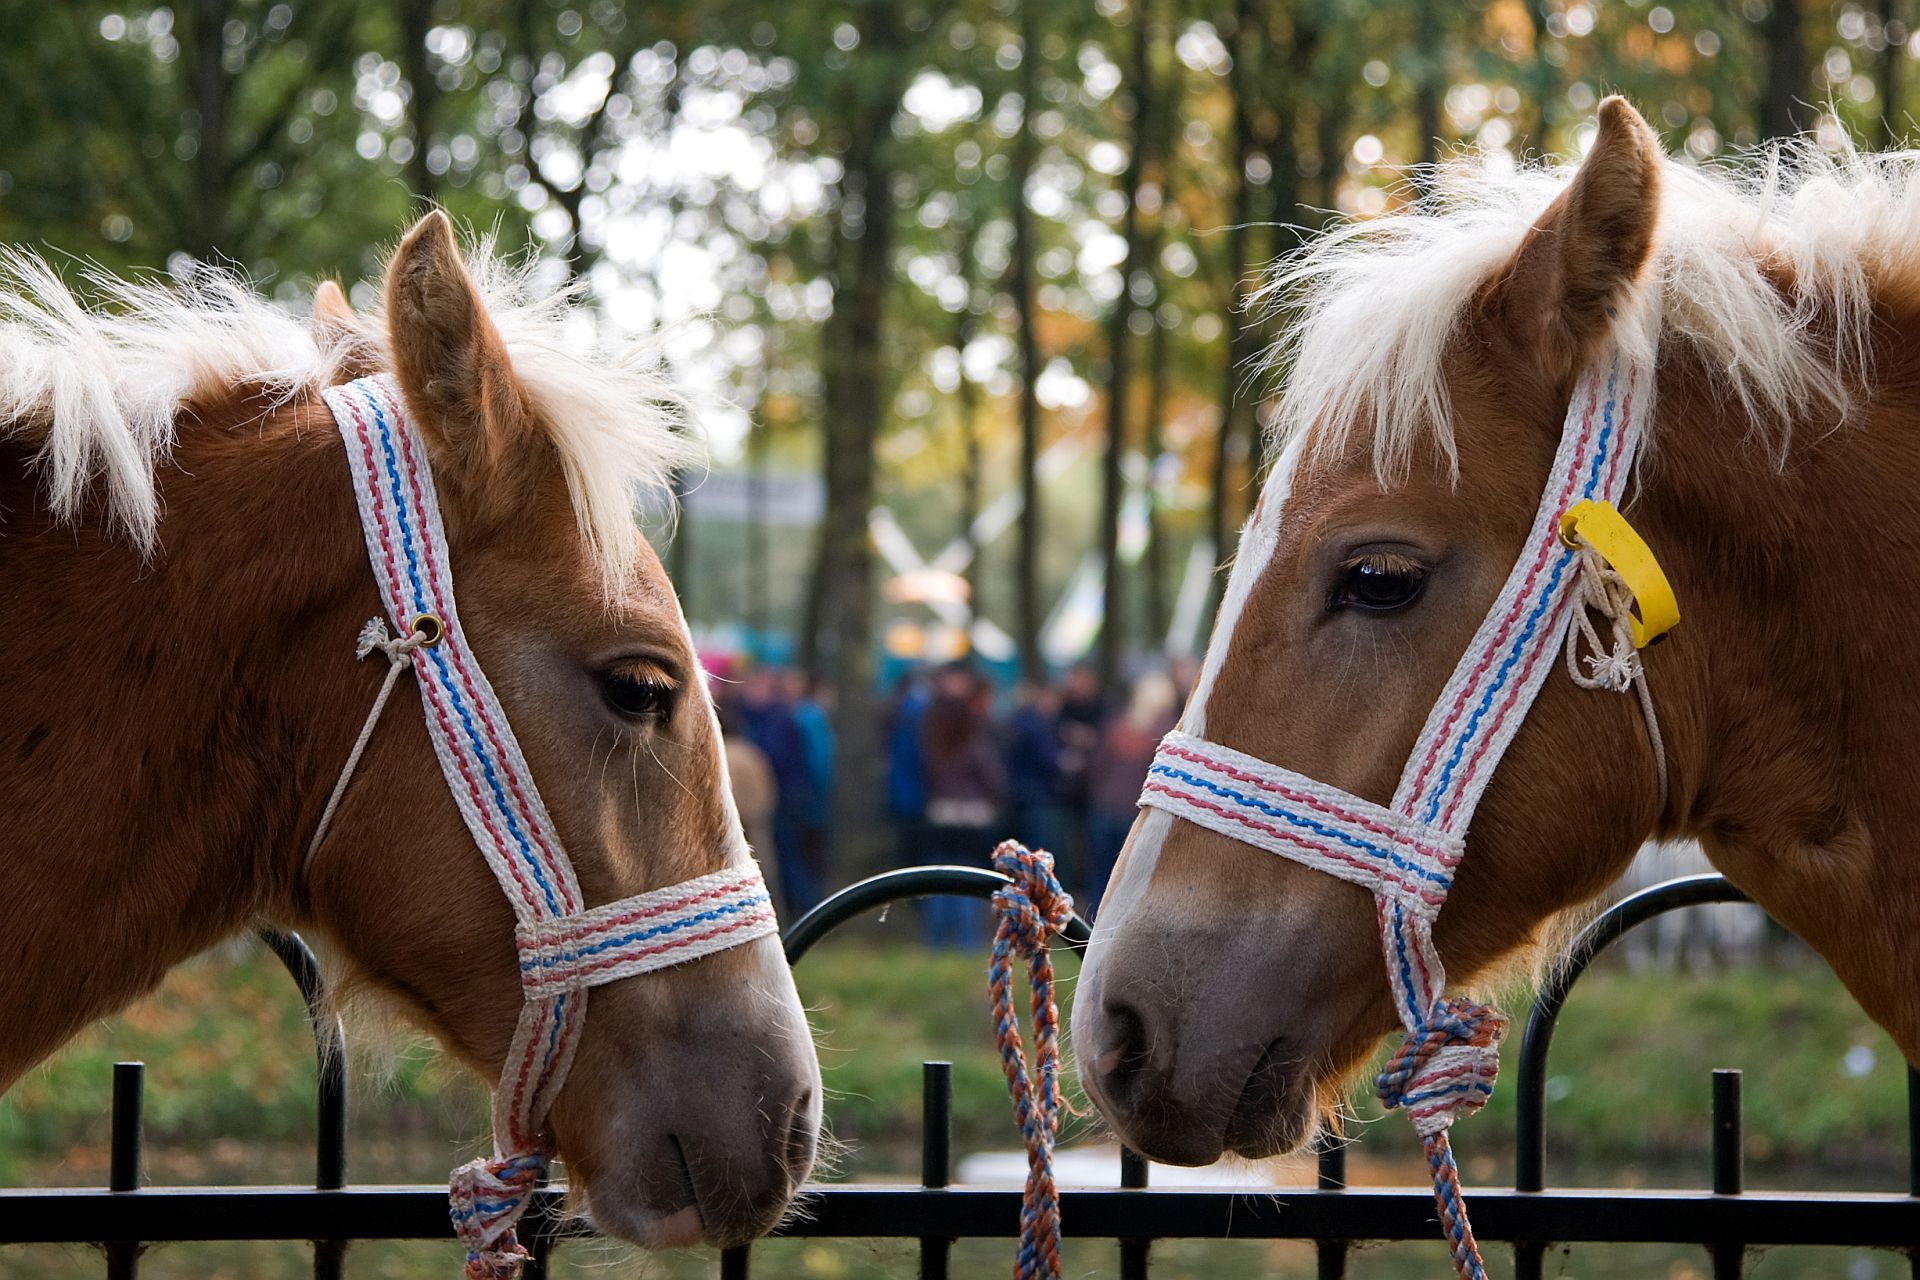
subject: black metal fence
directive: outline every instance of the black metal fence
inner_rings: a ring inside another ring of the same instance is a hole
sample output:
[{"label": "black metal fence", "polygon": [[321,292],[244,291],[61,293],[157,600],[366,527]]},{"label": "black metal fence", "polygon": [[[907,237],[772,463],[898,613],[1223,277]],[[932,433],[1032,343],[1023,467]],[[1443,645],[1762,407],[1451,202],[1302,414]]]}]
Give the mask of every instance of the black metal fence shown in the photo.
[{"label": "black metal fence", "polygon": [[[1751,1248],[1788,1245],[1878,1248],[1903,1252],[1920,1278],[1920,1077],[1908,1070],[1910,1175],[1906,1193],[1814,1194],[1744,1191],[1741,1168],[1740,1074],[1721,1070],[1712,1077],[1712,1176],[1709,1190],[1548,1189],[1546,1175],[1546,1066],[1554,1026],[1571,988],[1595,957],[1636,925],[1679,907],[1746,899],[1719,876],[1676,879],[1622,900],[1589,926],[1531,1008],[1511,1084],[1518,1092],[1515,1187],[1469,1189],[1476,1233],[1484,1245],[1508,1244],[1520,1280],[1539,1277],[1549,1248],[1578,1242],[1698,1245],[1709,1254],[1715,1278],[1741,1276]],[[340,1023],[325,1013],[325,991],[311,952],[296,935],[266,938],[297,981],[313,1020],[320,1071],[315,1179],[311,1187],[141,1188],[141,1066],[119,1063],[114,1079],[110,1188],[0,1190],[0,1243],[101,1243],[109,1277],[134,1277],[143,1243],[184,1241],[312,1241],[315,1280],[340,1276],[348,1241],[451,1238],[444,1187],[349,1185],[346,1176],[345,1061]],[[1436,1267],[1444,1267],[1431,1196],[1426,1190],[1347,1188],[1344,1146],[1321,1149],[1316,1186],[1272,1191],[1151,1189],[1146,1162],[1123,1152],[1120,1187],[1062,1191],[1062,1230],[1069,1239],[1118,1241],[1121,1280],[1149,1276],[1153,1241],[1163,1239],[1303,1240],[1316,1244],[1321,1277],[1345,1277],[1351,1248],[1363,1242],[1432,1240]],[[951,1186],[950,1064],[925,1064],[921,1183],[917,1186],[827,1185],[809,1188],[781,1235],[805,1237],[918,1239],[921,1277],[944,1278],[956,1239],[1016,1236],[1021,1191]],[[786,952],[795,963],[834,928],[889,902],[938,892],[987,897],[1005,881],[989,870],[915,868],[875,877],[842,891],[786,932]],[[561,1213],[564,1191],[548,1188],[530,1214],[522,1235],[536,1256],[529,1273],[538,1280],[565,1239],[584,1230]],[[752,1250],[738,1248],[720,1259],[723,1280],[745,1280],[752,1271]],[[1066,945],[1085,946],[1086,925],[1075,918]]]}]

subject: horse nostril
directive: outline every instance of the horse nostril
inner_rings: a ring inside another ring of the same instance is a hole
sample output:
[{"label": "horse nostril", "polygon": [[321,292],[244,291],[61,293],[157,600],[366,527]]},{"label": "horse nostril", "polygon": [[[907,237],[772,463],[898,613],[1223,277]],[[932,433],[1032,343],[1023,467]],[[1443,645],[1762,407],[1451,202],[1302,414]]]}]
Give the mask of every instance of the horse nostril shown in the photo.
[{"label": "horse nostril", "polygon": [[789,1109],[786,1127],[778,1149],[779,1157],[791,1183],[796,1184],[803,1182],[810,1171],[815,1156],[817,1131],[812,1119],[812,1091],[810,1086],[802,1090]]},{"label": "horse nostril", "polygon": [[1139,1012],[1130,1003],[1116,1002],[1106,1006],[1109,1028],[1105,1047],[1094,1060],[1094,1068],[1102,1090],[1113,1105],[1130,1109],[1138,1100],[1136,1096],[1145,1088],[1149,1056],[1146,1024]]}]

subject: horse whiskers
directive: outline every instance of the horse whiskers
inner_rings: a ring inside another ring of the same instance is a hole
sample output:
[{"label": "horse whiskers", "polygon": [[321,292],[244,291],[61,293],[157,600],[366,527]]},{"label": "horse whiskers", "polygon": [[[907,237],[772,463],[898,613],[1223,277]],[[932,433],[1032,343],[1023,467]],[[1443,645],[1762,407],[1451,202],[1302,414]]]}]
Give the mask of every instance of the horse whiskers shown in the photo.
[{"label": "horse whiskers", "polygon": [[[684,792],[690,796],[695,793],[668,768],[655,751],[651,739],[643,736],[642,741],[646,748],[648,754],[666,775]],[[636,761],[636,800],[638,799],[637,782],[637,758]]]}]

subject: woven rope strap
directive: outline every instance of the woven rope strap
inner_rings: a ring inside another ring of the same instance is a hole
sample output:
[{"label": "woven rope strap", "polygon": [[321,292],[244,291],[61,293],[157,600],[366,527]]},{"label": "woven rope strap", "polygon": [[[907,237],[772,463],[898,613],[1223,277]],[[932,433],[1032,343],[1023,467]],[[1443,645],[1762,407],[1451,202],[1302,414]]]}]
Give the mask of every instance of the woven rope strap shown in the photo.
[{"label": "woven rope strap", "polygon": [[522,922],[517,931],[523,988],[529,999],[542,999],[621,978],[673,966],[776,932],[778,927],[770,897],[757,866],[721,872],[561,919]]},{"label": "woven rope strap", "polygon": [[[455,1169],[450,1180],[450,1212],[456,1233],[466,1246],[468,1280],[506,1280],[517,1275],[527,1256],[513,1230],[546,1175],[551,1152],[542,1130],[577,1049],[590,987],[686,962],[775,933],[778,926],[759,869],[752,862],[590,910],[504,710],[471,651],[455,610],[447,540],[423,443],[409,422],[398,385],[386,374],[328,389],[325,396],[345,443],[366,545],[384,606],[401,641],[386,641],[378,619],[363,631],[362,657],[375,646],[386,652],[395,672],[407,661],[419,687],[428,733],[456,808],[514,910],[524,1002],[493,1101],[494,1155]],[[317,850],[393,685],[390,672],[329,802],[309,856]]]},{"label": "woven rope strap", "polygon": [[[1004,1072],[1027,1151],[1029,1170],[1022,1204],[1020,1245],[1014,1269],[1015,1280],[1057,1280],[1060,1273],[1060,1217],[1052,1154],[1059,1123],[1059,1023],[1053,988],[1054,976],[1048,945],[1050,935],[1063,929],[1072,916],[1073,904],[1055,876],[1051,855],[1008,840],[993,851],[992,866],[1012,881],[992,897],[998,920],[988,971],[994,1023]],[[1027,959],[1037,1081],[1030,1072],[1014,1007],[1012,972],[1016,955]]]}]

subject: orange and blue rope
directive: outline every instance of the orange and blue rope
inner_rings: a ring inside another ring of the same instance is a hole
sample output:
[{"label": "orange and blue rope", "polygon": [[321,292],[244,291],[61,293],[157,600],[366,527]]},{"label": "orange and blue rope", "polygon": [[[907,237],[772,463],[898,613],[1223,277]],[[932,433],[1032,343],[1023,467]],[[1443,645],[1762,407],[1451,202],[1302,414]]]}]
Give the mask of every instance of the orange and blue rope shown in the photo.
[{"label": "orange and blue rope", "polygon": [[[1054,974],[1048,947],[1049,935],[1064,928],[1072,914],[1072,902],[1054,874],[1052,856],[1043,850],[1031,851],[1015,841],[1005,841],[993,852],[992,865],[1012,882],[994,894],[993,903],[999,917],[987,971],[997,1040],[1016,1116],[1027,1150],[1029,1169],[1022,1206],[1020,1246],[1014,1270],[1015,1280],[1057,1280],[1060,1273],[1060,1216],[1051,1155],[1059,1123],[1059,1018],[1053,990]],[[1013,971],[1016,955],[1027,960],[1037,1080],[1029,1068],[1014,1007]]]}]

